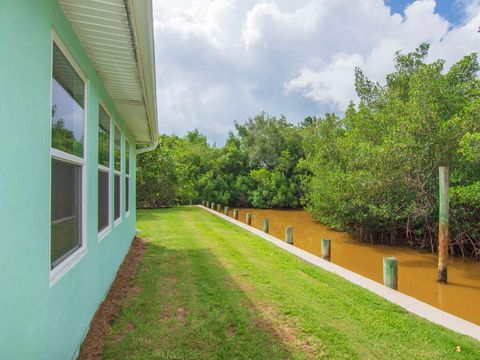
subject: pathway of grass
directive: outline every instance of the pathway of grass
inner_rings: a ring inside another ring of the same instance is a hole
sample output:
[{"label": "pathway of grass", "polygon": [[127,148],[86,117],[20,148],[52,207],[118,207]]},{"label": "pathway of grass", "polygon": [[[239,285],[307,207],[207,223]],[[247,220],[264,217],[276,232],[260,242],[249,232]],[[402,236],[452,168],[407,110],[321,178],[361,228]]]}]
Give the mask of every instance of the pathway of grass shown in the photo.
[{"label": "pathway of grass", "polygon": [[306,263],[255,236],[200,209],[191,207],[179,207],[174,209],[138,211],[138,227],[149,241],[146,254],[140,266],[131,296],[124,301],[120,317],[114,324],[112,333],[107,340],[104,358],[117,359],[305,359],[312,358],[375,359],[476,359],[480,358],[480,342],[454,333],[408,313],[402,309],[336,276]]}]

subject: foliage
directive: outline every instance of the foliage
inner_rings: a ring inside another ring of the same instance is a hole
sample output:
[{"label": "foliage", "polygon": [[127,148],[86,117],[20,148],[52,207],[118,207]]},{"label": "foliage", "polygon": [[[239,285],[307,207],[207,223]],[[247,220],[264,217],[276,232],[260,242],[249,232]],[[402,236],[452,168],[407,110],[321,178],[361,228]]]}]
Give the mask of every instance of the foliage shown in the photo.
[{"label": "foliage", "polygon": [[[306,183],[308,190],[308,208],[315,218],[332,227],[354,232],[371,241],[394,243],[404,240],[419,247],[436,248],[438,167],[442,165],[450,165],[452,202],[451,227],[453,240],[451,250],[479,254],[480,240],[477,235],[479,186],[480,174],[479,162],[480,158],[480,83],[476,75],[480,68],[475,55],[466,56],[445,73],[443,61],[439,60],[429,64],[424,61],[428,53],[428,45],[423,45],[410,54],[396,53],[396,72],[387,76],[385,87],[375,84],[366,78],[360,70],[356,70],[356,89],[361,100],[358,106],[350,105],[343,120],[330,115],[313,123],[304,141],[308,168],[314,174]],[[466,241],[467,234],[479,240]]]},{"label": "foliage", "polygon": [[[147,153],[139,156],[139,165],[144,181],[139,183],[139,190],[143,196],[137,204],[141,207],[151,207],[148,194],[152,194],[152,198],[164,197],[158,204],[163,205],[197,203],[204,199],[217,203],[244,206],[252,206],[268,208],[277,207],[298,207],[302,198],[301,185],[301,176],[305,171],[297,167],[298,160],[303,157],[301,129],[288,123],[283,116],[279,118],[269,116],[264,112],[242,124],[236,124],[236,133],[230,133],[225,145],[220,148],[208,144],[206,137],[195,130],[189,133],[183,138],[162,135],[159,147],[151,154]],[[171,172],[171,180],[159,179],[166,176],[165,171]],[[153,166],[150,161],[162,163]],[[163,190],[165,180],[168,186]]]},{"label": "foliage", "polygon": [[175,202],[179,180],[177,174],[177,167],[174,159],[171,139],[166,136],[159,136],[159,145],[156,151],[147,152],[138,156],[137,165],[137,206],[144,208],[155,208],[167,206],[171,206]]},{"label": "foliage", "polygon": [[79,140],[75,138],[73,131],[67,128],[66,128],[64,119],[58,119],[52,123],[52,147],[59,150],[78,156],[83,157],[83,137]]}]

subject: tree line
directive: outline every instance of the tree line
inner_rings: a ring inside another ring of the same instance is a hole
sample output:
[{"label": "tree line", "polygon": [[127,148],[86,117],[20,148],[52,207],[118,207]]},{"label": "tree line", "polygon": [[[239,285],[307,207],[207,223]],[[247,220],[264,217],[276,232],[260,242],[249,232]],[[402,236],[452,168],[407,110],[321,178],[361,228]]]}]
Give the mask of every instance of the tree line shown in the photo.
[{"label": "tree line", "polygon": [[450,228],[452,238],[450,249],[453,254],[480,257],[480,112],[480,68],[476,54],[466,56],[446,70],[443,60],[426,63],[429,45],[423,44],[414,51],[406,54],[396,52],[395,71],[387,76],[384,86],[372,81],[359,69],[355,69],[355,88],[360,100],[357,105],[351,103],[343,116],[328,114],[322,117],[308,117],[296,125],[289,123],[284,116],[277,117],[262,113],[249,119],[244,124],[236,123],[224,146],[210,145],[204,135],[195,130],[182,137],[161,135],[157,151],[140,155],[138,160],[139,174],[137,194],[139,207],[154,207],[196,203],[204,199],[223,204],[264,208],[291,208],[304,207],[315,219],[335,229],[351,232],[366,241],[391,244],[406,243],[418,248],[436,249],[438,217],[438,166],[449,165],[451,173],[450,202],[451,209]]},{"label": "tree line", "polygon": [[139,207],[149,207],[170,206],[174,204],[182,204],[197,203],[204,199],[218,203],[240,206],[250,206],[262,208],[295,208],[301,206],[303,197],[302,180],[308,173],[303,161],[304,157],[301,128],[288,123],[285,117],[272,117],[265,113],[261,113],[243,124],[235,123],[235,132],[230,132],[224,146],[218,147],[209,144],[206,137],[197,130],[191,131],[184,137],[160,135],[158,148],[154,151],[140,155],[138,159],[139,176],[137,198]]}]

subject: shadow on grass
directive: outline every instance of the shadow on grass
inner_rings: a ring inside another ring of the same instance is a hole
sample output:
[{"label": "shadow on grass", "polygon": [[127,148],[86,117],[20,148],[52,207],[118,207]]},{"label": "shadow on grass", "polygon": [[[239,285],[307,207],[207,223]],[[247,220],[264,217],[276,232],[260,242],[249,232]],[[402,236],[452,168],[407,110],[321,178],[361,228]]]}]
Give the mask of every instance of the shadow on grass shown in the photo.
[{"label": "shadow on grass", "polygon": [[[170,229],[157,231],[156,241],[148,243],[147,250],[137,275],[135,286],[140,289],[136,295],[125,301],[121,315],[115,324],[106,346],[104,355],[107,359],[128,358],[189,359],[290,359],[292,355],[281,334],[269,322],[248,296],[248,286],[237,281],[238,276],[248,276],[242,269],[225,268],[210,250],[205,248],[196,248],[194,237],[179,231],[173,234]],[[161,212],[142,211],[142,220],[154,220],[179,211],[184,212],[195,211],[195,208],[182,207],[162,210]]]}]

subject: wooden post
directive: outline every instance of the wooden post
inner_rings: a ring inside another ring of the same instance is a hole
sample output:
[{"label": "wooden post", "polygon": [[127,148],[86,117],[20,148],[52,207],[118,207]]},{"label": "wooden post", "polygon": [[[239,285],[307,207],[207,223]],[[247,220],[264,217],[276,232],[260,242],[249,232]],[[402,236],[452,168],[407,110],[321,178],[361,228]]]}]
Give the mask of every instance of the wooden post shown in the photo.
[{"label": "wooden post", "polygon": [[384,285],[395,290],[399,289],[398,288],[398,261],[396,257],[384,257],[383,260],[383,271]]},{"label": "wooden post", "polygon": [[215,207],[215,204],[216,203],[212,202],[210,207],[213,211]]},{"label": "wooden post", "polygon": [[289,244],[293,245],[293,227],[291,226],[287,226],[285,229],[285,241]]},{"label": "wooden post", "polygon": [[329,261],[331,260],[331,240],[327,238],[323,238],[321,244],[321,246],[322,258]]},{"label": "wooden post", "polygon": [[202,207],[203,206],[205,205],[205,201],[203,199],[201,202]]},{"label": "wooden post", "polygon": [[252,217],[252,213],[247,213],[246,216],[246,223],[247,225],[251,225]]},{"label": "wooden post", "polygon": [[268,234],[269,232],[269,219],[267,218],[268,219],[263,219],[263,231]]},{"label": "wooden post", "polygon": [[209,201],[206,201],[206,207],[209,208],[210,206],[210,205]]},{"label": "wooden post", "polygon": [[224,209],[224,214],[227,215],[228,215],[229,206],[225,206]]},{"label": "wooden post", "polygon": [[234,219],[238,220],[238,209],[234,209],[233,211],[233,215]]},{"label": "wooden post", "polygon": [[449,236],[449,169],[446,165],[439,167],[439,208],[438,255],[438,281],[441,283],[447,283],[447,264],[448,258]]},{"label": "wooden post", "polygon": [[221,210],[221,204],[217,204],[217,212],[220,212]]}]

